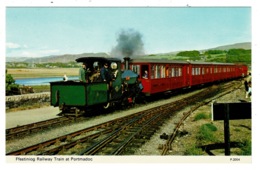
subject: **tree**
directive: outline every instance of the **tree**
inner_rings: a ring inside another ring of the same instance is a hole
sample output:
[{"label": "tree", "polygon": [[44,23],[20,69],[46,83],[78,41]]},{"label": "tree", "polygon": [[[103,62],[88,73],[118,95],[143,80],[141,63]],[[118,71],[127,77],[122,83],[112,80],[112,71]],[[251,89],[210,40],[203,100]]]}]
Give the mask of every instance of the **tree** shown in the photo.
[{"label": "tree", "polygon": [[226,61],[228,62],[235,63],[244,63],[251,64],[251,50],[239,49],[230,49],[227,53],[227,57]]},{"label": "tree", "polygon": [[9,95],[13,95],[20,94],[19,87],[19,85],[17,84],[15,84],[15,80],[13,78],[10,74],[7,74],[7,69],[6,72],[6,93],[7,97]]},{"label": "tree", "polygon": [[191,51],[183,51],[176,54],[176,56],[187,57],[190,59],[188,60],[200,60],[200,52],[195,50]]}]

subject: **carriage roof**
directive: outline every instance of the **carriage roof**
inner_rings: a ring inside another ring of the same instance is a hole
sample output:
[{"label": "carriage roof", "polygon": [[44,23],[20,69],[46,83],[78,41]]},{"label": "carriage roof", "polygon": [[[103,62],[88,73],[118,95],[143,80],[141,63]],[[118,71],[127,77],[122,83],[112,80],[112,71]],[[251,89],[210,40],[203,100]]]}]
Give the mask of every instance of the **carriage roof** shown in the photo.
[{"label": "carriage roof", "polygon": [[173,60],[157,59],[133,59],[129,61],[131,62],[129,63],[141,63],[145,64],[145,63],[149,64],[147,63],[151,63],[155,64],[153,63],[157,63],[160,64],[158,63],[167,64],[188,64],[188,62],[186,61],[177,60]]},{"label": "carriage roof", "polygon": [[132,59],[130,62],[130,63],[134,63],[149,64],[149,63],[154,64],[184,64],[201,65],[234,65],[236,64],[230,63],[226,63],[210,62],[194,61],[190,61],[174,60],[158,59]]}]

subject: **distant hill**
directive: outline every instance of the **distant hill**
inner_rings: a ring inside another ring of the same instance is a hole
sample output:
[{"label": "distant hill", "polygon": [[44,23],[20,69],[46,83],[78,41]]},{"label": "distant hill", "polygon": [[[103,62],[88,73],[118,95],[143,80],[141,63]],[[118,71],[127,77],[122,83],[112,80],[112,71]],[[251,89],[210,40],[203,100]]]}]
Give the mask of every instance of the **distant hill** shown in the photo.
[{"label": "distant hill", "polygon": [[239,43],[228,45],[221,46],[217,47],[204,50],[202,51],[213,50],[222,50],[237,49],[244,49],[246,50],[251,49],[251,42],[246,42],[242,43]]},{"label": "distant hill", "polygon": [[70,62],[75,61],[75,59],[82,57],[98,57],[96,56],[103,57],[108,57],[110,56],[105,53],[84,53],[80,54],[72,54],[56,55],[41,57],[35,58],[17,57],[8,57],[6,58],[6,62],[19,62],[36,63],[54,63],[58,62],[62,63],[66,63]]},{"label": "distant hill", "polygon": [[[75,61],[75,59],[82,57],[91,57],[89,56],[95,57],[99,56],[100,57],[109,57],[109,55],[105,53],[84,53],[80,54],[71,54],[57,55],[34,58],[18,57],[6,57],[6,62],[18,62],[37,63],[54,63],[58,62],[62,63],[66,63],[70,62]],[[198,51],[217,50],[225,50],[242,48],[243,49],[251,49],[251,42],[246,42],[242,43],[239,43],[228,45],[221,46],[213,48],[201,50]],[[177,51],[174,52],[164,53],[164,55],[174,55],[178,53]],[[147,56],[156,56],[161,55],[163,54],[151,54]]]}]

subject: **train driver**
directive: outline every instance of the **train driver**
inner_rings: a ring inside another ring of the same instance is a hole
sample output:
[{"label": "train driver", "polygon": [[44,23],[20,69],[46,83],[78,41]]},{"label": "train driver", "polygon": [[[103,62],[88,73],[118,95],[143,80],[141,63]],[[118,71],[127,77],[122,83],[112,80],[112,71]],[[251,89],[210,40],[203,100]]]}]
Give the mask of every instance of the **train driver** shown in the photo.
[{"label": "train driver", "polygon": [[104,67],[101,68],[100,72],[102,80],[103,81],[110,82],[111,81],[111,77],[108,69],[108,64],[106,63],[105,62]]}]

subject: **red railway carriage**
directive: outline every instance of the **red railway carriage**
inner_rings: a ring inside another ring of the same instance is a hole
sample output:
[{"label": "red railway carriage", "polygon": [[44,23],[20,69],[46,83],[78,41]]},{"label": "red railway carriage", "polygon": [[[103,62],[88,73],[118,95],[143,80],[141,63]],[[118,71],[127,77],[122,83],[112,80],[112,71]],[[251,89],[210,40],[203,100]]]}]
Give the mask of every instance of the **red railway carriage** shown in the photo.
[{"label": "red railway carriage", "polygon": [[[221,81],[245,76],[247,73],[247,65],[240,65],[229,63],[220,63],[198,62],[192,62],[182,61],[150,59],[145,60],[143,59],[134,59],[129,62],[129,68],[135,72],[141,77],[139,79],[142,83],[144,88],[143,93],[148,96],[157,93],[170,91],[182,88],[187,88],[193,86],[204,84],[217,81]],[[148,75],[144,75],[147,70]]]},{"label": "red railway carriage", "polygon": [[[185,61],[163,60],[150,59],[148,60],[136,59],[132,59],[129,64],[129,68],[135,72],[140,76],[140,79],[144,87],[143,92],[144,93],[148,96],[155,93],[166,92],[175,89],[183,88],[184,87],[189,86],[190,81],[189,80],[187,72],[189,65],[189,63]],[[145,71],[147,71],[149,76],[145,77],[144,78]]]},{"label": "red railway carriage", "polygon": [[200,62],[190,62],[191,72],[190,83],[192,86],[196,85],[209,83],[212,82],[226,80],[228,79],[235,78],[236,73],[235,68],[238,67],[234,64],[230,63],[218,63]]},{"label": "red railway carriage", "polygon": [[243,77],[248,75],[248,69],[247,65],[241,64],[236,65],[237,67],[236,68],[236,72],[235,77]]}]

